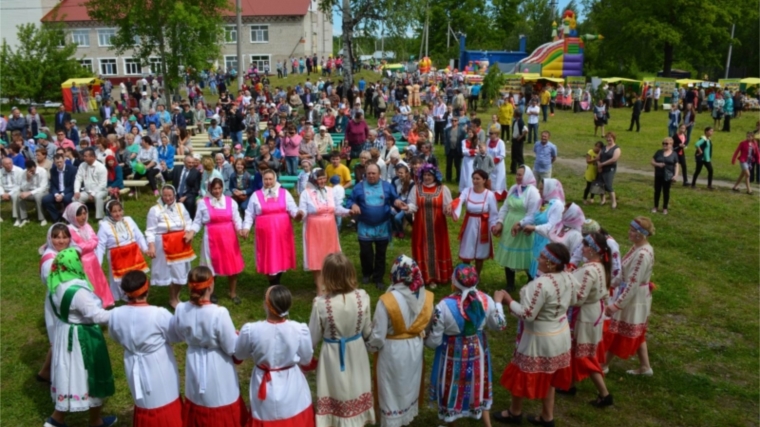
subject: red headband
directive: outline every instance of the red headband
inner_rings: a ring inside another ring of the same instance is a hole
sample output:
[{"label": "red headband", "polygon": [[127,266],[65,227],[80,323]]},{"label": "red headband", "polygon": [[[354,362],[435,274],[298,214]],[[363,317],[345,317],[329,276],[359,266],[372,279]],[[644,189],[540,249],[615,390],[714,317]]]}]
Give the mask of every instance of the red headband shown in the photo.
[{"label": "red headband", "polygon": [[130,298],[136,298],[142,295],[148,291],[149,287],[149,282],[146,280],[144,284],[139,288],[133,291],[124,293]]},{"label": "red headband", "polygon": [[208,288],[212,285],[214,280],[213,275],[212,277],[205,281],[201,282],[189,282],[188,284],[192,292],[193,291],[199,291],[204,290]]}]

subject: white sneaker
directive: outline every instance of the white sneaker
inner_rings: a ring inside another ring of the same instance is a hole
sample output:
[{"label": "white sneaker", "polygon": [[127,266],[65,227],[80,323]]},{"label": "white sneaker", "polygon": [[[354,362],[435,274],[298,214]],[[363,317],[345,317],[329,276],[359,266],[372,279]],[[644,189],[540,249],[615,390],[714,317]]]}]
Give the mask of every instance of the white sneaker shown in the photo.
[{"label": "white sneaker", "polygon": [[19,228],[23,227],[27,224],[28,224],[29,221],[25,219],[26,220],[22,220],[20,224],[18,226]]},{"label": "white sneaker", "polygon": [[0,223],[4,222],[3,221],[2,217],[0,217]]},{"label": "white sneaker", "polygon": [[609,371],[609,367],[608,366],[604,366],[602,370],[602,372],[604,375],[608,374]]},{"label": "white sneaker", "polygon": [[41,228],[42,227],[44,227],[48,224],[46,220],[42,220],[40,223]]},{"label": "white sneaker", "polygon": [[640,369],[634,370],[629,370],[628,369],[627,374],[631,375],[652,376],[653,376],[653,371],[651,367],[646,370],[642,371]]},{"label": "white sneaker", "polygon": [[17,219],[14,223],[14,227],[19,227],[21,223],[21,221]]}]

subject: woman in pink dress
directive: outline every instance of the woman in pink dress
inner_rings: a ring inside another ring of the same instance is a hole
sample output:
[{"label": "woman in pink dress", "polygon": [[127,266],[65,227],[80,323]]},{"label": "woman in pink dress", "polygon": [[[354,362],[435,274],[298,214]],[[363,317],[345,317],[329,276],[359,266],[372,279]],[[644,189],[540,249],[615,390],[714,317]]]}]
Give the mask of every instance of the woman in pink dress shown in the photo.
[{"label": "woman in pink dress", "polygon": [[298,211],[298,207],[290,193],[280,186],[276,179],[275,171],[268,170],[262,173],[263,188],[255,192],[250,199],[245,215],[245,219],[242,232],[243,237],[247,239],[250,228],[255,223],[255,243],[256,267],[258,272],[269,276],[270,285],[280,284],[282,273],[296,267],[294,240],[294,235],[291,218],[299,220],[303,217]]},{"label": "woman in pink dress", "polygon": [[325,171],[319,167],[311,172],[308,186],[301,194],[299,198],[299,215],[305,217],[305,222],[303,228],[303,242],[304,270],[312,271],[318,296],[322,294],[321,272],[324,259],[328,254],[341,251],[335,215],[344,216],[348,215],[349,210],[340,205],[340,201],[336,199],[332,188],[326,187],[327,177]]},{"label": "woman in pink dress", "polygon": [[74,201],[66,207],[63,217],[69,222],[69,228],[71,232],[73,245],[80,248],[81,260],[86,275],[92,285],[94,292],[102,301],[102,305],[105,309],[114,305],[114,299],[107,280],[95,252],[98,244],[98,239],[97,235],[88,223],[88,209],[84,204]]},{"label": "woman in pink dress", "polygon": [[[205,225],[205,232],[202,243],[200,265],[210,268],[215,276],[227,276],[229,285],[229,296],[236,305],[242,303],[236,292],[238,274],[244,270],[244,263],[240,249],[238,237],[243,226],[237,203],[230,197],[223,194],[224,188],[223,180],[219,178],[213,178],[208,185],[208,191],[198,204],[197,210],[191,230],[186,233],[186,240],[190,241]],[[211,302],[216,304],[216,298],[212,284]]]}]

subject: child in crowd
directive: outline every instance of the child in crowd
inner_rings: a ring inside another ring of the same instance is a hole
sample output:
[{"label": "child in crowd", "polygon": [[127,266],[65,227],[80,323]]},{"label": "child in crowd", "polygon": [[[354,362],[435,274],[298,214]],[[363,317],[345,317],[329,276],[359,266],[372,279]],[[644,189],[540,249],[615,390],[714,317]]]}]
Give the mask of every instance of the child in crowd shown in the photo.
[{"label": "child in crowd", "polygon": [[600,141],[597,141],[592,149],[589,150],[586,155],[586,160],[587,166],[584,175],[586,186],[583,197],[584,204],[594,204],[594,194],[590,192],[592,185],[597,179],[597,158],[599,154],[604,146],[604,142]]},{"label": "child in crowd", "polygon": [[120,283],[121,289],[128,298],[128,304],[111,310],[109,325],[109,334],[116,342],[124,347],[124,361],[127,382],[134,401],[133,423],[134,427],[182,427],[182,403],[180,398],[178,370],[171,343],[179,341],[177,337],[170,333],[171,313],[164,308],[148,305],[149,284],[146,274],[141,271],[132,271],[125,274]]},{"label": "child in crowd", "polygon": [[299,195],[305,190],[311,173],[312,166],[311,161],[307,159],[302,159],[300,165],[301,163],[301,171],[298,176],[297,184],[296,188]]},{"label": "child in crowd", "polygon": [[[478,153],[474,156],[473,165],[473,170],[482,170],[490,176],[491,172],[495,166],[493,158],[488,154],[487,149],[487,142],[480,142],[478,145]],[[490,190],[490,178],[486,183],[486,188]]]},{"label": "child in crowd", "polygon": [[245,157],[241,144],[236,144],[234,147],[235,152],[234,153],[234,158],[235,160],[240,159],[244,159]]},{"label": "child in crowd", "polygon": [[[332,186],[334,197],[337,205],[343,206],[345,199],[345,190],[340,184],[340,175],[334,175],[328,179]],[[342,222],[342,217],[338,215],[335,215],[338,232],[340,230]]]}]

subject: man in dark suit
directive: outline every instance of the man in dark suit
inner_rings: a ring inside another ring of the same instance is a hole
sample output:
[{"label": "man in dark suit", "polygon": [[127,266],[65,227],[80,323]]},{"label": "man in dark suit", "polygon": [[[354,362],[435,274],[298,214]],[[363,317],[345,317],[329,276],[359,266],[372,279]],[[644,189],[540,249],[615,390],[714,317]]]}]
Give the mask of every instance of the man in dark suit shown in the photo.
[{"label": "man in dark suit", "polygon": [[191,217],[194,217],[196,210],[196,199],[200,192],[200,186],[202,178],[200,171],[196,168],[196,161],[194,157],[188,154],[184,157],[184,166],[175,166],[173,170],[172,181],[176,189],[177,200],[184,205]]},{"label": "man in dark suit", "polygon": [[65,105],[61,104],[58,111],[55,116],[55,130],[56,132],[60,130],[65,130],[64,123],[71,120],[71,114],[65,111]]},{"label": "man in dark suit", "polygon": [[[74,184],[76,179],[77,169],[71,165],[66,165],[65,158],[61,153],[54,156],[54,167],[50,170],[49,193],[42,198],[42,205],[49,215],[54,223],[61,220],[63,210],[71,202],[75,192]],[[60,202],[63,207],[62,211],[57,208]]]},{"label": "man in dark suit", "polygon": [[310,88],[305,88],[304,93],[305,94],[301,95],[302,104],[304,108],[310,103],[314,103],[317,99],[311,92]]}]

